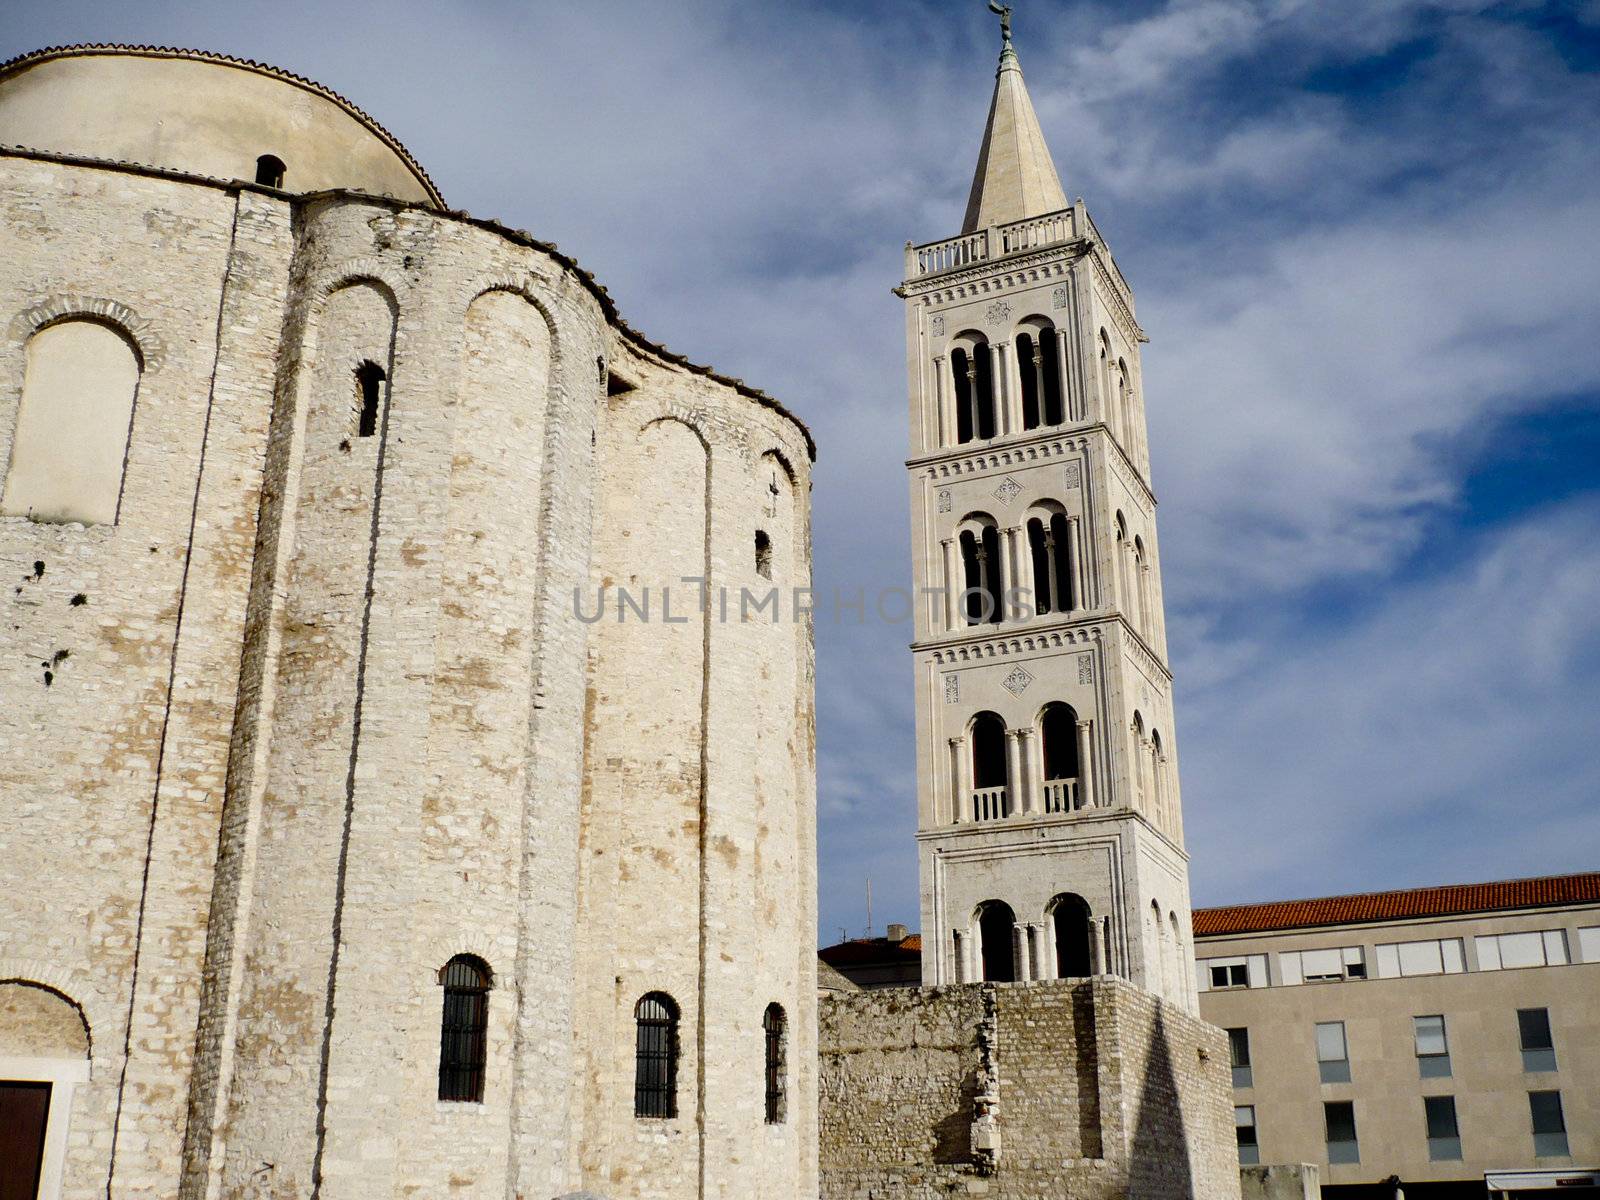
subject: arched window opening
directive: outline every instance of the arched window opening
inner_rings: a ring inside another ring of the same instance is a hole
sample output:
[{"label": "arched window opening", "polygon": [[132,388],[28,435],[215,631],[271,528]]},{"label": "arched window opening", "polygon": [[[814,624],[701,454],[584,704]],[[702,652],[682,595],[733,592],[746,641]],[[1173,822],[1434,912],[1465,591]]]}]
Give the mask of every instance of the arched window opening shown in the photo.
[{"label": "arched window opening", "polygon": [[1150,746],[1149,753],[1153,798],[1159,824],[1170,831],[1172,823],[1165,792],[1165,781],[1163,777],[1163,767],[1164,753],[1161,735],[1158,730],[1152,728],[1150,735]]},{"label": "arched window opening", "polygon": [[269,153],[256,158],[255,184],[282,189],[286,174],[286,164],[279,158]]},{"label": "arched window opening", "polygon": [[383,369],[371,361],[365,361],[356,368],[355,375],[356,390],[355,401],[357,433],[360,438],[374,437],[378,429],[382,393],[386,375]]},{"label": "arched window opening", "polygon": [[1174,988],[1187,990],[1190,986],[1192,964],[1189,956],[1184,953],[1183,941],[1178,917],[1175,911],[1169,911],[1168,916],[1171,938],[1173,970],[1173,977],[1172,981]]},{"label": "arched window opening", "polygon": [[977,529],[964,529],[959,537],[964,569],[965,586],[963,600],[968,625],[997,624],[1002,620],[1004,585],[1000,571],[1001,557],[998,531],[994,525],[986,523]]},{"label": "arched window opening", "polygon": [[1018,332],[1015,342],[1018,370],[1021,384],[1022,414],[1022,423],[1025,430],[1037,429],[1041,423],[1040,350],[1035,335],[1029,332]]},{"label": "arched window opening", "polygon": [[1017,977],[1014,948],[1015,916],[1009,905],[999,901],[987,901],[981,907],[979,913],[979,934],[983,980],[990,982],[1015,982]]},{"label": "arched window opening", "polygon": [[642,997],[635,1008],[636,1046],[635,1118],[673,1118],[677,1117],[676,1098],[679,1008],[669,995],[657,992]]},{"label": "arched window opening", "polygon": [[994,438],[996,430],[992,367],[987,345],[981,342],[969,347],[955,347],[950,354],[956,395],[958,441],[963,443]]},{"label": "arched window opening", "polygon": [[1165,995],[1169,990],[1168,982],[1169,972],[1168,962],[1169,954],[1166,931],[1159,902],[1152,898],[1151,907],[1155,960],[1153,967],[1151,981],[1158,994]]},{"label": "arched window opening", "polygon": [[979,821],[1004,818],[1009,815],[1005,721],[995,713],[985,712],[974,717],[970,730],[973,788],[973,819]]},{"label": "arched window opening", "polygon": [[488,967],[481,959],[461,954],[451,959],[439,974],[444,990],[438,1084],[438,1100],[480,1103],[483,1099],[486,1053],[487,1012],[491,977]]},{"label": "arched window opening", "polygon": [[1080,773],[1079,762],[1077,716],[1071,707],[1062,703],[1050,703],[1043,711],[1040,723],[1040,733],[1044,780],[1044,808],[1046,813],[1063,813],[1075,811],[1082,806],[1083,800],[1079,782]]},{"label": "arched window opening", "polygon": [[1094,972],[1091,948],[1092,922],[1089,905],[1080,895],[1065,893],[1057,896],[1051,901],[1050,912],[1055,935],[1058,978],[1071,979],[1090,977]]},{"label": "arched window opening", "polygon": [[1132,718],[1131,732],[1133,743],[1133,753],[1130,761],[1133,787],[1136,805],[1143,811],[1145,804],[1145,765],[1147,758],[1145,747],[1146,738],[1144,722],[1140,713],[1135,711]]},{"label": "arched window opening", "polygon": [[1027,523],[1029,548],[1032,559],[1036,609],[1040,614],[1072,611],[1078,606],[1073,575],[1069,523],[1064,513],[1034,515]]},{"label": "arched window opening", "polygon": [[767,1124],[782,1124],[786,1119],[786,1075],[787,1025],[785,1012],[781,1005],[774,1003],[767,1007],[763,1020],[765,1055],[765,1120]]},{"label": "arched window opening", "polygon": [[757,530],[755,534],[755,568],[758,575],[765,579],[772,580],[772,545],[770,536],[764,530]]},{"label": "arched window opening", "polygon": [[142,364],[132,344],[118,329],[97,320],[74,318],[56,322],[34,333],[27,341],[23,388],[17,413],[0,515],[19,516],[46,523],[113,524],[117,521]]},{"label": "arched window opening", "polygon": [[1140,632],[1148,634],[1151,628],[1151,608],[1148,579],[1148,562],[1146,552],[1142,538],[1136,535],[1133,540],[1133,565]]}]

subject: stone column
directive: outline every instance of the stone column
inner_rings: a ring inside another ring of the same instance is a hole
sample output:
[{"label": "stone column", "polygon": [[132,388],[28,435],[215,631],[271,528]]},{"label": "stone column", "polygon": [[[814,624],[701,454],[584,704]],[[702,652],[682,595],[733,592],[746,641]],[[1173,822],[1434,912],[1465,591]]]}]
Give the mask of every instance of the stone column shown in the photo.
[{"label": "stone column", "polygon": [[945,598],[944,611],[946,632],[955,632],[957,628],[959,598],[964,580],[959,578],[959,563],[955,538],[942,538],[941,542],[945,584]]},{"label": "stone column", "polygon": [[1089,921],[1088,938],[1090,953],[1090,973],[1095,976],[1106,974],[1105,955],[1105,949],[1102,938],[1102,926],[1101,919],[1091,917]]},{"label": "stone column", "polygon": [[1036,590],[1032,569],[1031,555],[1025,529],[1021,526],[1014,526],[1005,530],[1006,541],[1010,549],[1010,573],[1005,581],[1008,588],[1018,589],[1020,593],[1019,613],[1008,612],[1004,615],[1009,619],[1021,619],[1037,610]]},{"label": "stone column", "polygon": [[1053,913],[1048,915],[1042,926],[1042,948],[1044,959],[1041,978],[1048,980],[1060,978],[1058,969],[1059,953],[1056,941],[1056,925]]},{"label": "stone column", "polygon": [[1068,422],[1082,420],[1081,398],[1073,370],[1073,357],[1070,351],[1070,338],[1067,330],[1056,328],[1054,335],[1054,352],[1057,358],[1063,415]]},{"label": "stone column", "polygon": [[1014,976],[1017,981],[1024,982],[1031,978],[1031,958],[1028,934],[1028,926],[1019,922],[1014,924],[1013,931]]},{"label": "stone column", "polygon": [[1034,813],[1042,811],[1042,797],[1041,792],[1043,775],[1042,752],[1039,739],[1035,737],[1033,728],[1018,730],[1024,778],[1024,811]]},{"label": "stone column", "polygon": [[961,931],[957,930],[952,932],[953,951],[952,956],[952,967],[953,981],[958,984],[967,982],[965,934]]},{"label": "stone column", "polygon": [[[1038,422],[1040,427],[1046,426],[1047,404],[1046,373],[1044,367],[1046,348],[1043,341],[1043,332],[1036,330],[1033,337],[1033,347],[1031,367],[1034,375]],[[1054,353],[1053,347],[1047,352]],[[1021,398],[1019,394],[1019,408]]]},{"label": "stone column", "polygon": [[951,770],[950,774],[951,794],[952,823],[959,824],[966,820],[965,814],[970,801],[970,788],[967,783],[968,756],[966,752],[966,739],[961,736],[948,738],[951,754]]},{"label": "stone column", "polygon": [[1015,431],[1017,422],[1013,420],[1009,361],[1008,342],[991,342],[990,346],[992,351],[991,366],[991,376],[996,415],[996,427],[998,435],[1009,435]]},{"label": "stone column", "polygon": [[1111,918],[1107,916],[1099,919],[1094,941],[1099,945],[1102,960],[1107,974],[1120,974],[1117,963],[1112,941],[1111,930]]},{"label": "stone column", "polygon": [[1071,592],[1071,602],[1068,606],[1068,611],[1078,611],[1086,608],[1082,586],[1081,556],[1079,549],[1079,517],[1069,515],[1066,522],[1068,573],[1067,585]]},{"label": "stone column", "polygon": [[1079,803],[1082,808],[1096,807],[1094,790],[1091,751],[1091,721],[1086,719],[1077,722],[1077,747],[1079,778],[1078,783]]},{"label": "stone column", "polygon": [[1092,576],[1092,566],[1088,553],[1088,544],[1080,518],[1074,516],[1069,518],[1069,528],[1078,569],[1075,583],[1078,594],[1077,598],[1080,609],[1088,609],[1095,606],[1091,598]]},{"label": "stone column", "polygon": [[935,391],[935,446],[949,446],[955,443],[954,427],[953,380],[947,385],[946,356],[938,355],[933,358]]},{"label": "stone column", "polygon": [[1006,734],[1007,776],[1007,792],[1006,817],[1012,816],[1022,807],[1023,799],[1021,772],[1021,758],[1020,743],[1022,731],[1017,729],[1007,729]]}]

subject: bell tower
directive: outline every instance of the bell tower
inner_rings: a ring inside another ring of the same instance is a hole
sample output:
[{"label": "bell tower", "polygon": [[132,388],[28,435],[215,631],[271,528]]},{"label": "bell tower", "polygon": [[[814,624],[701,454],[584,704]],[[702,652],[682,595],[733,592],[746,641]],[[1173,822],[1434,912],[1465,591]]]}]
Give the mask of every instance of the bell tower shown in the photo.
[{"label": "bell tower", "polygon": [[920,873],[925,985],[1118,975],[1195,1012],[1189,901],[1155,520],[1139,363],[1143,340],[1130,289],[1082,202],[1068,203],[1026,88],[1006,13],[995,89],[962,230],[956,237],[906,249],[906,281],[895,291],[906,301],[913,565],[918,591],[915,638]]}]

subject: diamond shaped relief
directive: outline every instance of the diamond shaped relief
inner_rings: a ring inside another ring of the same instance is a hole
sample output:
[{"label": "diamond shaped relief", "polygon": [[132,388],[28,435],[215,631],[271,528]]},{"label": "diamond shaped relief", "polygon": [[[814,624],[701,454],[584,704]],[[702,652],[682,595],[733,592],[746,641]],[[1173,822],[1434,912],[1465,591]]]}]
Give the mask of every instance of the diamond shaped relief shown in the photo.
[{"label": "diamond shaped relief", "polygon": [[1022,486],[1012,478],[1008,477],[1002,481],[993,494],[1002,504],[1009,505],[1022,490]]},{"label": "diamond shaped relief", "polygon": [[1010,672],[1003,681],[1003,685],[1016,696],[1020,696],[1033,681],[1034,677],[1019,665]]}]

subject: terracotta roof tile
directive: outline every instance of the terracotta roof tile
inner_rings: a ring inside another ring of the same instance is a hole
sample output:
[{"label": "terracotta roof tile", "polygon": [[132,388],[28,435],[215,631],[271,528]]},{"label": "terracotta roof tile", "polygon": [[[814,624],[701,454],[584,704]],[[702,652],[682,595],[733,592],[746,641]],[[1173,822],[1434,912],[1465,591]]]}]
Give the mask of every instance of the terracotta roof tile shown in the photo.
[{"label": "terracotta roof tile", "polygon": [[912,935],[897,942],[882,937],[853,939],[824,948],[819,951],[819,959],[835,967],[868,965],[920,960],[922,947],[920,935]]},{"label": "terracotta roof tile", "polygon": [[1380,892],[1201,909],[1193,912],[1193,930],[1196,938],[1306,927],[1473,913],[1507,909],[1544,907],[1600,901],[1600,871],[1580,874]]}]

